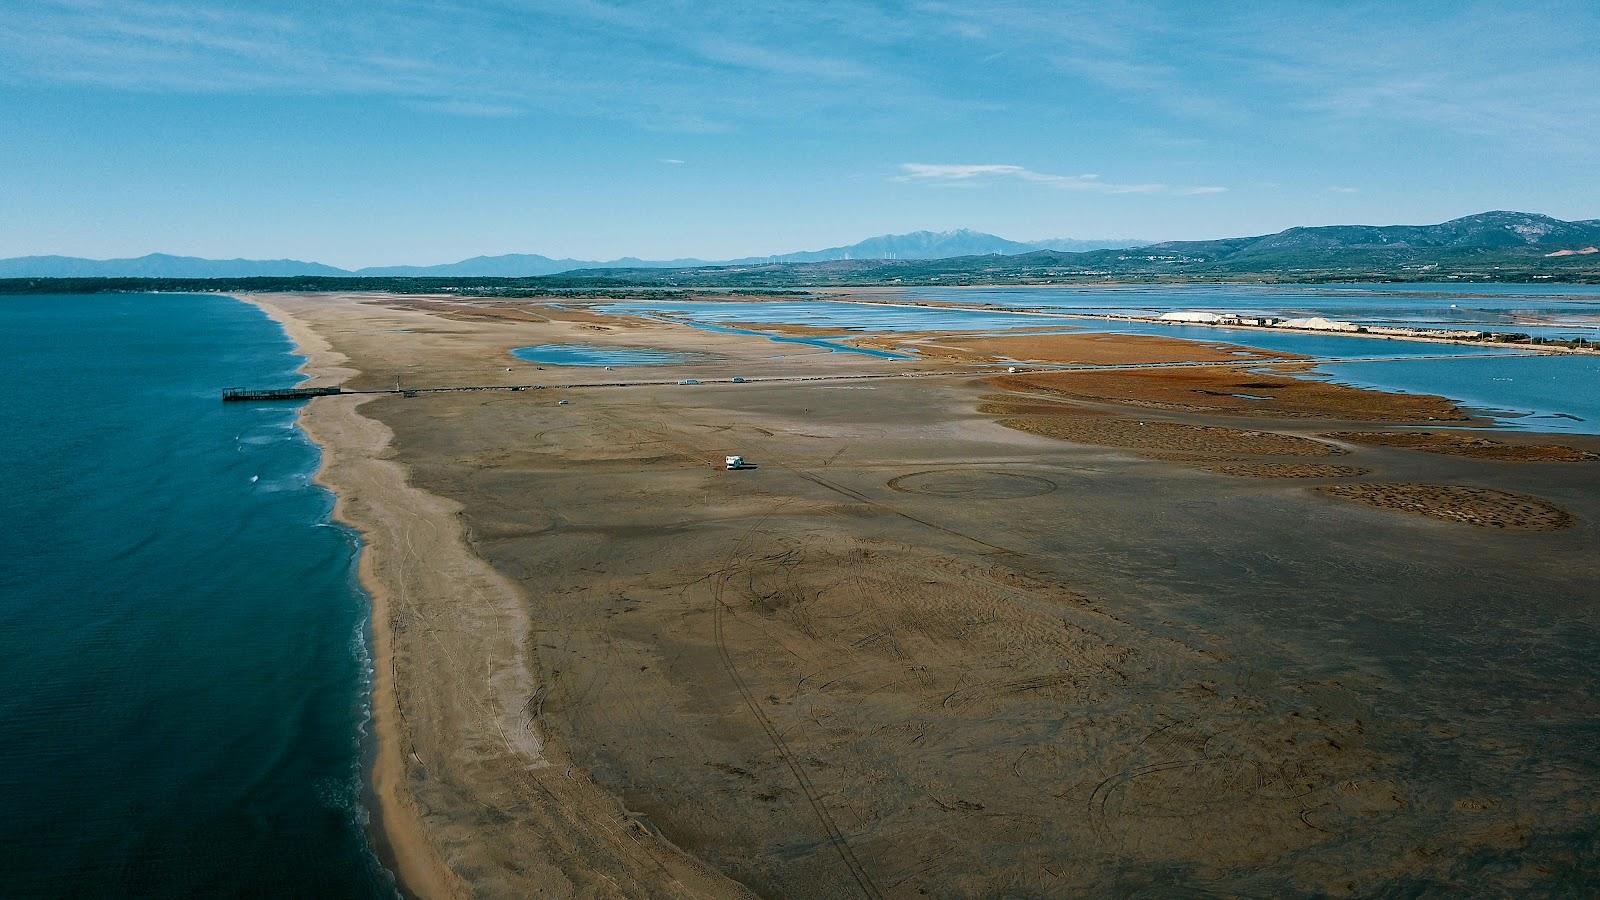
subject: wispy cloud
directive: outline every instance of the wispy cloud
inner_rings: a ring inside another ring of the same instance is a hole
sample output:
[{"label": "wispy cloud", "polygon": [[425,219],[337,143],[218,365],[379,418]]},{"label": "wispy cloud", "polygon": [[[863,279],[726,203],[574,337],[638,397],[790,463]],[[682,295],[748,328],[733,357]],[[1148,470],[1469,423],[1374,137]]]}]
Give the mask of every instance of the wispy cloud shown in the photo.
[{"label": "wispy cloud", "polygon": [[1330,186],[1327,190],[1332,193],[1349,194],[1359,193],[1361,189],[1351,186]]},{"label": "wispy cloud", "polygon": [[514,105],[462,100],[428,100],[413,102],[412,107],[423,111],[458,116],[482,118],[507,118],[522,115],[524,110]]},{"label": "wispy cloud", "polygon": [[739,68],[779,75],[811,77],[843,81],[866,78],[869,74],[867,68],[850,60],[833,57],[807,54],[791,48],[771,48],[723,39],[701,41],[697,49],[707,60]]},{"label": "wispy cloud", "polygon": [[724,0],[685,4],[675,0],[384,0],[312,4],[294,0],[0,0],[0,82],[70,84],[139,92],[239,93],[386,98],[405,108],[468,117],[550,112],[686,132],[715,132],[802,123],[866,133],[925,126],[1006,127],[1006,122],[1080,122],[1113,140],[1136,120],[1150,130],[1240,141],[1323,133],[1359,145],[1381,128],[1425,137],[1490,138],[1518,153],[1592,153],[1600,115],[1600,55],[1592,51],[1600,10],[1592,0],[1552,0],[1519,8],[1489,3],[1398,5],[1359,0],[1306,15],[1278,3],[1205,5],[1177,0],[909,0],[901,6],[862,0],[783,0],[753,5]]},{"label": "wispy cloud", "polygon": [[685,160],[673,158],[662,158],[657,161],[663,164],[673,166],[681,166],[685,164]]},{"label": "wispy cloud", "polygon": [[1209,186],[1173,187],[1158,183],[1126,183],[1108,182],[1098,174],[1063,175],[1039,172],[1018,165],[1000,164],[947,164],[903,163],[894,179],[899,181],[974,186],[991,181],[1012,180],[1036,184],[1060,190],[1108,194],[1144,194],[1167,193],[1187,196],[1217,194],[1228,191],[1227,187]]},{"label": "wispy cloud", "polygon": [[1017,0],[924,0],[920,10],[980,53],[1003,47],[1013,60],[1031,59],[1034,69],[1067,73],[1065,84],[1113,94],[1154,114],[1228,130],[1321,127],[1349,141],[1359,141],[1369,128],[1396,127],[1418,132],[1494,139],[1521,149],[1537,142],[1541,152],[1592,153],[1600,111],[1600,55],[1593,51],[1593,35],[1600,30],[1600,7],[1590,0],[1556,0],[1521,6],[1483,2],[1408,5],[1369,0],[1320,5],[1315,15],[1282,3],[1196,4],[1167,0],[1129,0],[1091,5],[1067,0],[1042,5]]},{"label": "wispy cloud", "polygon": [[1540,151],[1592,153],[1596,133],[1593,124],[1600,116],[1600,94],[1591,88],[1600,78],[1600,56],[1594,53],[1592,36],[1600,25],[1600,8],[1591,2],[1553,1],[1531,5],[1465,3],[1428,9],[1356,4],[1315,17],[1283,15],[1237,40],[1244,69],[1272,91],[1275,111],[1292,118],[1314,122],[1344,135],[1361,135],[1376,127],[1398,127],[1410,132],[1492,139],[1522,148],[1537,145]]},{"label": "wispy cloud", "polygon": [[876,65],[854,43],[790,10],[683,9],[667,2],[620,5],[584,0],[485,0],[467,5],[451,0],[367,0],[359,4],[305,4],[291,0],[260,0],[244,6],[212,0],[39,0],[16,4],[0,0],[0,82],[71,84],[126,91],[208,94],[245,93],[389,98],[418,111],[480,117],[548,110],[592,118],[626,119],[647,127],[692,132],[725,131],[735,122],[792,119],[850,107],[853,87],[883,106],[931,101],[932,93],[915,81]]},{"label": "wispy cloud", "polygon": [[983,164],[940,164],[906,163],[901,165],[897,181],[970,182],[977,180],[1011,179],[1040,184],[1063,190],[1116,194],[1129,193],[1150,193],[1164,190],[1165,186],[1158,184],[1122,184],[1106,182],[1098,174],[1062,175],[1037,172],[1017,165]]}]

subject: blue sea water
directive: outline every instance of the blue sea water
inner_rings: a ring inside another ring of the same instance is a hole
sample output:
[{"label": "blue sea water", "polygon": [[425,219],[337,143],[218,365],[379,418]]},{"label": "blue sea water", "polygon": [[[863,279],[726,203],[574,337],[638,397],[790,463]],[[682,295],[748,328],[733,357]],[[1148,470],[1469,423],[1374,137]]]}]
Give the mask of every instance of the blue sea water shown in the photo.
[{"label": "blue sea water", "polygon": [[363,731],[367,716],[366,602],[353,577],[357,543],[349,531],[329,524],[331,496],[311,482],[319,453],[296,426],[294,405],[222,404],[218,392],[229,385],[291,386],[300,360],[279,327],[252,306],[221,296],[103,294],[0,298],[0,352],[7,370],[0,396],[0,782],[0,895],[108,897],[393,897],[395,885],[370,848],[363,809]]}]

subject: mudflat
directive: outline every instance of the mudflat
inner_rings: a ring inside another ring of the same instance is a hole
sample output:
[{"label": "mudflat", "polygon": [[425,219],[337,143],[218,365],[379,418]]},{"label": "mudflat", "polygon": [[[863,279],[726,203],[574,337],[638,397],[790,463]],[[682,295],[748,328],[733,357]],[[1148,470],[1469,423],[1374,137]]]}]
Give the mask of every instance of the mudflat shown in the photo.
[{"label": "mudflat", "polygon": [[[898,336],[892,339],[879,337],[859,339],[859,344],[890,350],[908,346],[913,347],[924,357],[948,360],[996,360],[1021,363],[1120,365],[1184,362],[1240,363],[1245,361],[1295,358],[1288,354],[1163,337],[1090,333],[1026,333],[1041,330],[1036,327],[1015,334],[999,336],[976,336],[962,333]],[[1018,319],[1025,326],[1027,319]]]},{"label": "mudflat", "polygon": [[1352,443],[1413,449],[1436,453],[1515,462],[1549,461],[1554,462],[1576,462],[1600,459],[1600,454],[1561,444],[1544,443],[1524,435],[1518,441],[1509,443],[1479,434],[1463,435],[1454,432],[1346,432],[1329,434],[1324,437]]},{"label": "mudflat", "polygon": [[[1002,377],[981,362],[1015,354],[1011,343],[938,359],[891,361],[665,323],[598,316],[574,303],[355,295],[266,295],[254,298],[327,348],[311,370],[354,389],[526,386],[526,390],[339,396],[311,401],[306,418],[343,417],[346,428],[311,428],[336,460],[322,473],[368,540],[362,574],[384,599],[373,626],[393,678],[377,704],[391,758],[396,855],[419,860],[408,884],[421,895],[792,896],[797,897],[1224,893],[1290,895],[1571,890],[1596,879],[1600,716],[1597,462],[1527,465],[1340,439],[1396,421],[1472,421],[1442,398],[1404,398],[1221,367]],[[697,363],[665,367],[536,367],[509,356],[515,346],[566,342],[698,352]],[[1500,529],[1407,506],[1471,500],[1469,520],[1524,506],[1558,530]],[[1294,399],[1286,415],[1192,398],[1253,391]],[[1031,355],[1072,355],[1040,335],[1027,336]],[[726,454],[742,454],[756,468],[726,471]],[[1148,357],[1144,343],[1100,358]]]},{"label": "mudflat", "polygon": [[1034,391],[1087,400],[1108,400],[1156,407],[1268,418],[1338,418],[1382,422],[1481,424],[1468,412],[1442,397],[1360,390],[1329,382],[1293,377],[1293,370],[1309,371],[1309,364],[1278,363],[1272,372],[1228,366],[1110,371],[1038,372],[997,377],[994,384],[1014,390]]}]

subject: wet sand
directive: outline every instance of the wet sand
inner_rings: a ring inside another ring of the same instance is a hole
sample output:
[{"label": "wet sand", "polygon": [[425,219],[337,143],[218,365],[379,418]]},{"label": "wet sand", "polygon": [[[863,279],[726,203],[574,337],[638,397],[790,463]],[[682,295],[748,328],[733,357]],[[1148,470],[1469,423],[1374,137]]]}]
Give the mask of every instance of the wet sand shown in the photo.
[{"label": "wet sand", "polygon": [[1520,435],[1508,441],[1477,434],[1466,435],[1448,432],[1340,432],[1323,435],[1332,440],[1366,445],[1407,448],[1427,452],[1513,462],[1579,462],[1600,459],[1596,451],[1543,442],[1537,435]]},{"label": "wet sand", "polygon": [[[384,819],[408,886],[420,895],[758,895],[1367,894],[1378,892],[1574,892],[1598,877],[1589,841],[1599,822],[1596,596],[1596,463],[1521,465],[1323,438],[1393,420],[1351,417],[1387,407],[1304,396],[1292,417],[1153,400],[1192,388],[1180,370],[1161,370],[1172,387],[1082,394],[974,375],[839,382],[561,389],[596,373],[516,362],[511,347],[566,341],[702,351],[701,364],[606,373],[621,378],[805,375],[931,369],[949,361],[892,362],[669,325],[554,312],[537,303],[278,295],[262,298],[303,346],[325,340],[310,369],[352,387],[545,383],[544,391],[321,398],[306,406],[307,429],[330,451],[322,477],[341,495],[341,514],[367,535],[362,574],[374,594],[379,669],[390,663],[390,778],[377,774]],[[1319,486],[1454,485],[1552,504],[1572,519],[1559,531],[1515,533],[1329,497]],[[718,463],[740,452],[759,468],[727,473]],[[1263,466],[1254,478],[1200,467]]]},{"label": "wet sand", "polygon": [[1457,485],[1349,483],[1319,486],[1318,491],[1380,508],[1400,510],[1480,527],[1532,531],[1551,531],[1571,527],[1573,520],[1567,512],[1541,499],[1494,490]]}]

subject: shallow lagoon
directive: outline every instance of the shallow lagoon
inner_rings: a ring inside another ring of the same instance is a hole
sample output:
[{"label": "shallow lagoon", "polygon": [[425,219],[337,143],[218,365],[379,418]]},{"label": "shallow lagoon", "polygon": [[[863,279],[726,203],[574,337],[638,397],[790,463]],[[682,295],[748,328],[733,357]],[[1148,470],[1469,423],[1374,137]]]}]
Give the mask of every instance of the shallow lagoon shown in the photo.
[{"label": "shallow lagoon", "polygon": [[1229,328],[1210,326],[1167,325],[1144,322],[1080,321],[1083,330],[1090,332],[1158,336],[1203,342],[1224,343],[1257,349],[1334,359],[1361,359],[1390,357],[1499,355],[1514,351],[1501,347],[1410,341],[1402,339],[1332,333],[1324,334],[1256,328]]},{"label": "shallow lagoon", "polygon": [[582,344],[543,344],[517,348],[510,352],[513,356],[526,362],[547,365],[597,367],[614,366],[657,366],[681,364],[704,359],[704,354],[670,351],[648,348],[610,347]]},{"label": "shallow lagoon", "polygon": [[833,352],[869,356],[874,358],[899,360],[915,358],[914,354],[886,351],[868,347],[859,347],[828,338],[782,335],[750,329],[701,323],[691,323],[693,327],[712,332],[750,335],[764,337],[772,342],[810,346],[829,350]]},{"label": "shallow lagoon", "polygon": [[1419,327],[1473,328],[1504,325],[1503,330],[1530,330],[1520,325],[1581,323],[1600,326],[1600,285],[1536,285],[1342,284],[1299,286],[1202,285],[1168,286],[1002,288],[909,288],[897,293],[908,300],[1035,308],[1099,314],[1151,315],[1180,310],[1282,315],[1292,317],[1323,316],[1366,324],[1392,324]]},{"label": "shallow lagoon", "polygon": [[[1502,423],[1521,429],[1600,433],[1600,356],[1513,355],[1515,349],[1358,336],[1108,321],[970,310],[884,306],[822,301],[735,302],[662,300],[607,304],[601,311],[619,314],[668,316],[704,327],[731,322],[789,324],[872,332],[965,331],[980,333],[1043,327],[1064,331],[1153,335],[1294,353],[1329,361],[1316,371],[1341,382],[1378,389],[1439,394],[1480,409],[1505,411]],[[1584,326],[1600,321],[1600,287],[1560,285],[1350,285],[1277,288],[1202,286],[1147,288],[909,289],[898,294],[908,301],[928,300],[1058,309],[1063,312],[1133,314],[1193,308],[1284,315],[1326,315],[1353,320],[1415,325],[1448,322],[1452,326],[1540,332],[1540,328],[1502,324],[1524,316],[1572,319],[1572,326],[1551,331],[1583,333]]]},{"label": "shallow lagoon", "polygon": [[667,315],[697,324],[726,326],[732,323],[783,324],[873,332],[918,331],[928,330],[983,331],[1038,325],[1072,326],[1078,321],[1066,317],[1019,320],[1017,315],[1009,313],[885,306],[808,301],[739,302],[662,300],[658,301],[634,301],[602,305],[598,311],[620,315],[653,316]]},{"label": "shallow lagoon", "polygon": [[1385,360],[1354,363],[1323,363],[1313,371],[1336,382],[1361,387],[1446,396],[1468,406],[1495,413],[1501,425],[1520,430],[1600,434],[1600,356],[1537,355],[1448,360]]},{"label": "shallow lagoon", "polygon": [[[604,305],[599,311],[625,315],[669,316],[703,328],[728,328],[721,323],[734,322],[783,324],[871,332],[966,331],[988,334],[1023,328],[1098,333],[1137,334],[1226,343],[1317,357],[1346,358],[1428,355],[1470,355],[1506,352],[1505,348],[1413,342],[1377,337],[1280,332],[1254,328],[1224,328],[1086,319],[1070,315],[1054,316],[907,306],[903,307],[822,301],[742,302],[688,301],[642,301]],[[774,337],[761,331],[744,332]]]}]

